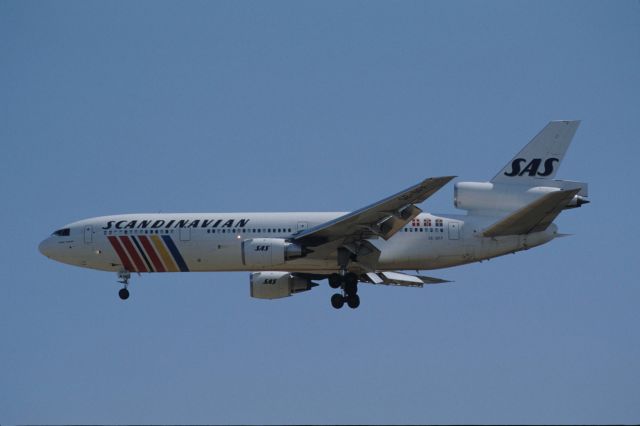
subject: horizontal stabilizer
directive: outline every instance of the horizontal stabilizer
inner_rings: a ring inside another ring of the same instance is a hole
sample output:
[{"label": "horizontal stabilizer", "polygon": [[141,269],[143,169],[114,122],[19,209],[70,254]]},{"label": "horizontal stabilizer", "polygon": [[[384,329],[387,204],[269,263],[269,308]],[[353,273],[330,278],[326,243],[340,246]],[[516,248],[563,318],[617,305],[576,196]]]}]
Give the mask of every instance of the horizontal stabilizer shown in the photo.
[{"label": "horizontal stabilizer", "polygon": [[513,235],[521,235],[543,231],[548,227],[559,214],[573,199],[580,189],[573,189],[571,190],[562,190],[549,193],[543,196],[502,219],[482,232],[484,237],[493,237]]},{"label": "horizontal stabilizer", "polygon": [[364,282],[374,284],[390,285],[412,287],[423,287],[424,284],[437,284],[450,282],[450,281],[424,276],[418,276],[395,272],[388,271],[384,272],[372,272],[364,274],[359,278]]}]

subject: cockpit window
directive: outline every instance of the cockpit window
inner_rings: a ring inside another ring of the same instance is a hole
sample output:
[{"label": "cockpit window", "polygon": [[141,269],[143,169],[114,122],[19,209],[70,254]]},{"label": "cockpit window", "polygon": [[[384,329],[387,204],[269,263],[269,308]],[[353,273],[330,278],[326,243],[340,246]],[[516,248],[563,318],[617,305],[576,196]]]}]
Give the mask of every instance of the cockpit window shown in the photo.
[{"label": "cockpit window", "polygon": [[70,228],[65,228],[63,229],[57,230],[51,235],[58,236],[69,236],[70,234]]}]

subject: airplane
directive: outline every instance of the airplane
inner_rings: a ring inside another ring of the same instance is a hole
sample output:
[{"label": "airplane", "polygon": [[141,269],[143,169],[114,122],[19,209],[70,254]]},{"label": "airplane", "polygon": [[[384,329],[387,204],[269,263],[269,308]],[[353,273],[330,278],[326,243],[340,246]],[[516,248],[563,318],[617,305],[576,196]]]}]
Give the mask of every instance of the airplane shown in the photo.
[{"label": "airplane", "polygon": [[454,185],[454,206],[467,213],[440,215],[423,212],[418,206],[452,180],[455,176],[428,178],[404,190],[365,207],[349,212],[223,213],[130,214],[95,217],[71,223],[55,231],[39,244],[39,251],[47,257],[70,265],[117,273],[121,300],[129,299],[130,273],[230,271],[250,271],[250,296],[259,299],[279,299],[310,290],[318,285],[316,281],[327,279],[330,287],[339,291],[331,296],[331,305],[338,310],[346,304],[354,309],[360,305],[359,284],[418,287],[449,282],[443,279],[401,272],[439,269],[477,262],[529,249],[563,236],[553,222],[563,210],[580,207],[588,202],[588,183],[553,179],[581,121],[551,121],[510,161],[489,182],[459,182]]}]

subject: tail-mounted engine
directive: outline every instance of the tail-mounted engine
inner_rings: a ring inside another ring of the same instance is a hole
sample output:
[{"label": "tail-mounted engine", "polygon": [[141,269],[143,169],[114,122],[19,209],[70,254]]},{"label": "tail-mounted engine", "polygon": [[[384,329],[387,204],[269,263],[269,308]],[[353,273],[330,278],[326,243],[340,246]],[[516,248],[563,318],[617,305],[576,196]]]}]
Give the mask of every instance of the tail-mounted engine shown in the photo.
[{"label": "tail-mounted engine", "polygon": [[305,256],[309,252],[300,246],[279,238],[255,238],[246,240],[242,244],[242,261],[244,265],[257,268],[274,266],[283,264],[286,261]]},{"label": "tail-mounted engine", "polygon": [[296,293],[307,291],[318,285],[305,278],[295,276],[287,272],[275,271],[261,272],[251,273],[250,278],[250,293],[251,297],[262,299],[274,299],[288,297]]},{"label": "tail-mounted engine", "polygon": [[576,189],[580,188],[580,191],[565,208],[574,208],[590,202],[584,197],[588,196],[588,187],[586,183],[557,180],[540,180],[539,186],[532,186],[486,182],[460,182],[455,184],[454,191],[454,204],[456,208],[478,212],[514,211],[527,205],[548,193],[561,190]]}]

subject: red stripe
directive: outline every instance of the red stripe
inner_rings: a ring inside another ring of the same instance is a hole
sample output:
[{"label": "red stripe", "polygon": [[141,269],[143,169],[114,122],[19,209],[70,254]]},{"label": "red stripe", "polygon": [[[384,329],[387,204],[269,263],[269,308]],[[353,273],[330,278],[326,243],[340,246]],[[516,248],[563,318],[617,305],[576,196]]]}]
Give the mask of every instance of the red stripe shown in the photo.
[{"label": "red stripe", "polygon": [[135,264],[137,268],[137,272],[148,272],[147,268],[142,259],[139,255],[135,248],[127,236],[120,236],[120,239]]},{"label": "red stripe", "polygon": [[117,254],[122,264],[127,271],[134,271],[133,267],[130,262],[128,257],[122,246],[116,237],[112,236],[108,236],[109,240]]},{"label": "red stripe", "polygon": [[140,235],[138,238],[142,244],[147,254],[151,260],[157,272],[166,272],[165,268],[160,260],[151,244],[146,236]]}]

